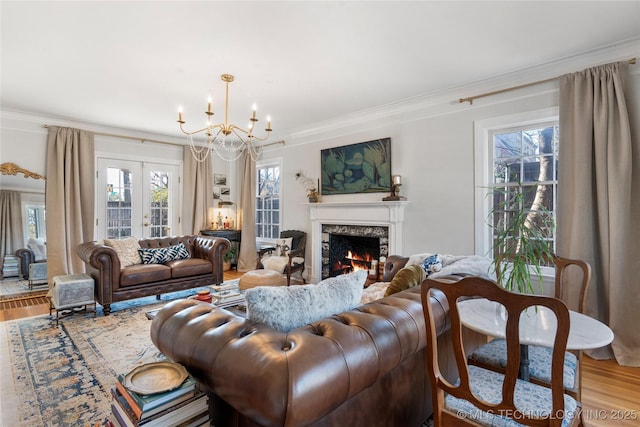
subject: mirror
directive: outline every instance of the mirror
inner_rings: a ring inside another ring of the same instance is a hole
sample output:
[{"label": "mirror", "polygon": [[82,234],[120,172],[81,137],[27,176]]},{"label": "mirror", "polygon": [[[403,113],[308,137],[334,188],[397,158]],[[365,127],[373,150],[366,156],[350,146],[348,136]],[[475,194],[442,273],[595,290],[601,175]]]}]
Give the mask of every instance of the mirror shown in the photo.
[{"label": "mirror", "polygon": [[[13,206],[10,209],[19,211],[9,216],[14,217],[17,216],[21,218],[21,228],[19,236],[12,235],[14,227],[0,230],[3,240],[0,245],[0,256],[3,261],[5,255],[15,255],[16,250],[26,248],[30,238],[32,243],[41,243],[46,242],[45,209],[45,177],[39,174],[23,168],[13,162],[0,163],[0,191],[9,190],[19,194],[19,203],[17,207]],[[19,281],[19,263],[15,266],[15,261],[9,260],[8,264],[3,266],[3,273],[5,273],[0,282],[0,297],[4,298],[31,291],[24,281]],[[40,250],[37,258],[46,258],[46,251]],[[0,199],[0,203],[5,203],[4,194]],[[4,205],[1,212],[7,212]],[[1,227],[5,227],[4,220]]]}]

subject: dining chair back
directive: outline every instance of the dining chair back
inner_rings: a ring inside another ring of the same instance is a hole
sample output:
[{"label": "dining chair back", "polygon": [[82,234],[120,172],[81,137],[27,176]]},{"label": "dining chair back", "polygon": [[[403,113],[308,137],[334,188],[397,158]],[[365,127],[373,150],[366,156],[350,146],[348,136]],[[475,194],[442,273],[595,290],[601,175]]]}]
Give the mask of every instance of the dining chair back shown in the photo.
[{"label": "dining chair back", "polygon": [[[470,425],[505,425],[560,426],[577,425],[579,421],[580,404],[573,398],[565,394],[563,387],[563,363],[569,331],[569,313],[564,303],[556,298],[541,296],[518,294],[505,290],[491,280],[471,276],[456,282],[427,279],[420,285],[427,333],[427,369],[431,379],[435,426]],[[506,330],[507,364],[504,374],[468,364],[462,339],[463,329],[456,301],[480,296],[503,305],[507,317]],[[535,315],[538,310],[535,306],[548,308],[556,317],[558,326],[555,334],[551,365],[552,379],[550,388],[518,379],[520,364],[519,320],[521,315]],[[459,378],[455,383],[448,381],[440,372],[438,358],[438,344],[433,312],[429,302],[433,292],[443,292],[448,304],[453,351]]]},{"label": "dining chair back", "polygon": [[[554,297],[561,300],[578,312],[583,313],[588,289],[591,279],[591,268],[588,263],[580,260],[562,257],[555,255],[552,260],[555,268],[555,278]],[[469,357],[469,363],[499,372],[504,373],[506,365],[506,346],[503,339],[495,339],[476,349]],[[530,381],[549,387],[551,379],[551,352],[549,348],[538,346],[529,346],[530,371]],[[581,350],[569,351],[565,354],[564,383],[565,391],[579,401],[581,397],[581,366],[580,359],[582,355]],[[496,265],[496,274],[498,278],[503,273],[501,268],[503,260],[497,260]]]}]

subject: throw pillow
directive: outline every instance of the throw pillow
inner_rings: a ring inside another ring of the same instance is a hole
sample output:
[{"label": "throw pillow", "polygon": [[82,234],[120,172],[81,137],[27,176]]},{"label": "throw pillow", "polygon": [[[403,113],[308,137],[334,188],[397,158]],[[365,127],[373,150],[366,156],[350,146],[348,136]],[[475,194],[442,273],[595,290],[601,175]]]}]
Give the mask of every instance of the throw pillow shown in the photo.
[{"label": "throw pillow", "polygon": [[182,242],[177,245],[175,245],[164,248],[142,248],[138,250],[143,263],[146,264],[162,264],[173,260],[188,259],[190,254]]},{"label": "throw pillow", "polygon": [[292,242],[293,238],[281,238],[276,240],[275,245],[276,249],[275,250],[274,256],[288,256],[291,249]]},{"label": "throw pillow", "polygon": [[35,260],[38,261],[46,260],[47,258],[46,247],[46,243],[44,239],[38,238],[39,239],[33,238],[29,238],[27,245],[27,247],[33,252]]},{"label": "throw pillow", "polygon": [[422,267],[426,273],[426,277],[433,273],[440,271],[442,268],[442,259],[439,254],[435,254],[425,258],[422,263]]},{"label": "throw pillow", "polygon": [[390,282],[384,295],[386,297],[393,294],[418,285],[422,283],[426,276],[426,273],[422,266],[418,265],[413,265],[411,266],[405,267],[398,271]]},{"label": "throw pillow", "polygon": [[116,253],[120,261],[121,268],[136,264],[140,264],[142,261],[138,252],[140,248],[138,241],[135,237],[131,236],[124,239],[105,239],[104,244],[112,248]]},{"label": "throw pillow", "polygon": [[301,285],[296,285],[288,287],[257,287],[247,290],[245,294],[247,305],[247,318],[263,323],[275,329],[286,333],[294,329],[331,315],[350,310],[359,305],[367,273],[364,269],[348,274],[342,275],[324,280],[317,284]]}]

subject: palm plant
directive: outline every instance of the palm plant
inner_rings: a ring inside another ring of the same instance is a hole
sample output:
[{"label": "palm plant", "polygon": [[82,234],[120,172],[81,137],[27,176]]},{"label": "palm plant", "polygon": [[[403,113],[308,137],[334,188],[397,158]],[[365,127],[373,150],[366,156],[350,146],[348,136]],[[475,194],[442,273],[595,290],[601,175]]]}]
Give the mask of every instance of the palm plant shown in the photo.
[{"label": "palm plant", "polygon": [[492,194],[501,198],[501,202],[496,204],[490,215],[492,219],[491,226],[494,232],[493,237],[493,265],[496,271],[503,271],[498,276],[499,284],[509,290],[516,290],[522,293],[535,293],[532,281],[532,273],[537,277],[540,290],[544,289],[542,267],[546,266],[554,256],[553,242],[550,238],[554,225],[553,217],[540,201],[542,198],[539,193],[543,190],[538,186],[533,202],[527,205],[522,186],[518,185],[505,190],[495,189]]}]

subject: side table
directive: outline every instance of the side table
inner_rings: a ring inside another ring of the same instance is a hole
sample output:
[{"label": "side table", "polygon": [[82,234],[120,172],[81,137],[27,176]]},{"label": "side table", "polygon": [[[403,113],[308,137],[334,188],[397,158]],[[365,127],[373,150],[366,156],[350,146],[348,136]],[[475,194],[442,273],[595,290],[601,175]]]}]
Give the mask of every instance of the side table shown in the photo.
[{"label": "side table", "polygon": [[56,325],[58,325],[59,319],[78,312],[90,312],[89,307],[93,306],[94,319],[96,316],[96,304],[94,296],[94,282],[93,278],[85,274],[78,274],[74,275],[69,275],[55,276],[53,279],[53,286],[51,290],[50,305],[49,315],[54,309],[56,312]]}]

